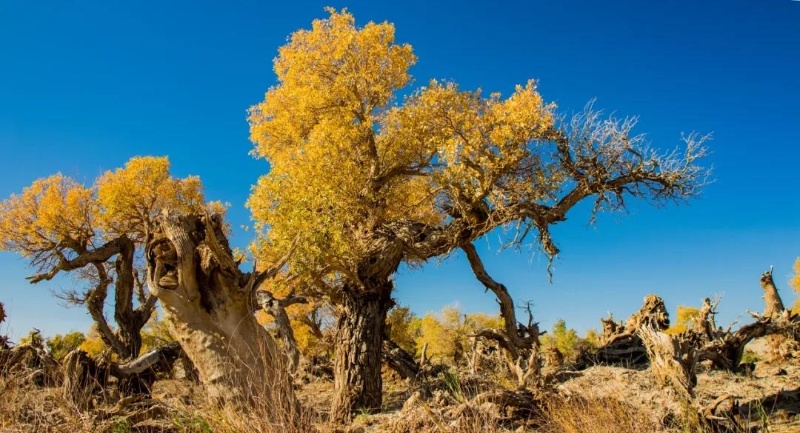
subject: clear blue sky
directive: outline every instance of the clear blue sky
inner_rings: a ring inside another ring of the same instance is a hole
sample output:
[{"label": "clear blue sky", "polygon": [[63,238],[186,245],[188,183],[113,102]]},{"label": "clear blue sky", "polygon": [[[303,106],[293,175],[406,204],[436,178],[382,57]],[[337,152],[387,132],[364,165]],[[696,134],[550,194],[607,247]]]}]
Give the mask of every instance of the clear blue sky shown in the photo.
[{"label": "clear blue sky", "polygon": [[[678,145],[681,132],[714,132],[713,153],[704,163],[714,166],[714,182],[696,202],[656,209],[636,202],[626,215],[603,215],[594,227],[587,227],[587,211],[579,209],[554,231],[562,252],[555,264],[553,284],[547,282],[544,259],[536,250],[497,253],[497,235],[480,242],[490,274],[508,285],[516,299],[534,301],[536,317],[548,328],[559,316],[581,331],[596,326],[607,310],[622,319],[635,310],[648,292],[664,296],[672,313],[678,304],[697,305],[704,296],[723,294],[720,323],[731,321],[748,309],[761,310],[758,276],[772,264],[786,302],[795,300],[787,285],[794,259],[800,254],[800,3],[788,0],[656,1],[339,2],[193,1],[44,1],[4,0],[0,2],[0,199],[19,191],[34,180],[58,171],[90,183],[99,173],[119,166],[134,155],[169,155],[176,175],[200,174],[209,198],[231,202],[230,216],[235,227],[251,224],[244,204],[251,186],[268,168],[266,162],[250,158],[246,112],[274,82],[271,61],[292,30],[309,27],[312,19],[326,17],[323,6],[348,7],[360,23],[388,20],[396,24],[398,41],[412,44],[420,62],[412,69],[417,85],[435,77],[454,80],[464,88],[509,93],[517,83],[538,78],[542,94],[569,114],[596,97],[596,105],[619,115],[639,115],[639,127],[657,147],[668,149]],[[0,253],[0,300],[6,303],[10,319],[2,330],[19,336],[35,325],[48,334],[88,328],[89,321],[83,308],[63,309],[48,291],[76,284],[70,277],[32,287],[23,278],[33,270],[12,253]],[[497,311],[494,301],[476,282],[459,254],[441,263],[399,273],[396,298],[420,314],[456,302],[464,311]],[[237,229],[233,243],[244,246],[250,239],[248,233]]]}]

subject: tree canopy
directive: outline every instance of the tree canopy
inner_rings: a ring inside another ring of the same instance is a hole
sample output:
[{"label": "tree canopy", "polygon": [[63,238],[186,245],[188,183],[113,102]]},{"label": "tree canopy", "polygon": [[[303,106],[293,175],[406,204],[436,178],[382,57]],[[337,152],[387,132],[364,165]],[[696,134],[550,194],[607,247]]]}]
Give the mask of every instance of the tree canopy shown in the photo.
[{"label": "tree canopy", "polygon": [[[103,173],[90,188],[60,173],[35,181],[20,193],[0,202],[0,250],[15,252],[26,258],[38,272],[28,278],[33,283],[51,279],[61,272],[75,271],[88,286],[82,290],[70,290],[63,295],[68,302],[86,305],[104,342],[122,357],[136,356],[142,343],[138,332],[151,316],[156,300],[147,290],[137,253],[143,246],[147,236],[156,223],[156,217],[165,209],[185,212],[200,211],[205,207],[200,181],[198,177],[174,178],[169,171],[169,160],[165,157],[136,157],[127,162],[124,168]],[[104,317],[104,305],[109,288],[115,291],[116,332]]]}]

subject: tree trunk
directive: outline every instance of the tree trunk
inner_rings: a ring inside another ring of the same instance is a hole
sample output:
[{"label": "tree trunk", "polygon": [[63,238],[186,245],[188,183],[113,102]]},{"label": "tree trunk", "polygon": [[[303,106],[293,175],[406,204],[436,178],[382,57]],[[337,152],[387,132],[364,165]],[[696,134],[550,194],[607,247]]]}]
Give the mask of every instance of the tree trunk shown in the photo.
[{"label": "tree trunk", "polygon": [[300,303],[304,304],[308,301],[303,297],[295,296],[293,292],[282,299],[276,299],[272,293],[265,290],[261,290],[256,293],[256,299],[263,310],[274,318],[278,336],[280,337],[283,343],[283,348],[287,356],[289,364],[288,366],[291,373],[295,373],[299,365],[300,354],[288,314],[287,315],[286,308],[294,304]]},{"label": "tree trunk", "polygon": [[218,404],[239,407],[251,407],[255,404],[277,423],[281,417],[289,416],[297,408],[287,371],[273,339],[257,322],[253,313],[255,308],[253,297],[255,289],[267,278],[275,274],[283,262],[265,272],[243,273],[238,269],[226,240],[221,216],[215,215],[164,215],[159,221],[159,226],[148,241],[146,253],[149,287],[162,303],[171,330],[196,368],[210,400]]},{"label": "tree trunk", "polygon": [[765,317],[774,318],[785,309],[781,298],[775,285],[772,276],[773,271],[771,267],[767,272],[763,273],[760,278],[760,283],[764,291],[765,309],[763,315]]},{"label": "tree trunk", "polygon": [[391,306],[390,290],[383,288],[366,293],[358,292],[354,293],[346,287],[342,306],[337,323],[337,333],[335,339],[335,358],[334,362],[335,392],[331,413],[331,420],[340,423],[348,423],[353,413],[363,410],[372,412],[380,409],[382,401],[382,388],[381,365],[383,335],[387,312]]}]

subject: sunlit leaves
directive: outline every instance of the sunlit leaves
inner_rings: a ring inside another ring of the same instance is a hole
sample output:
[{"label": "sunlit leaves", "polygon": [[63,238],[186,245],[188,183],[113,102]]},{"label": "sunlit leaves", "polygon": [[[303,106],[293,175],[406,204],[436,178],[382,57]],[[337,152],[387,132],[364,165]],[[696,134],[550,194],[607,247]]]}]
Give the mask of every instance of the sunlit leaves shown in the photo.
[{"label": "sunlit leaves", "polygon": [[37,180],[17,195],[13,195],[0,203],[0,249],[17,252],[39,267],[46,267],[96,247],[117,236],[126,235],[136,241],[143,241],[145,234],[157,215],[164,209],[180,211],[198,211],[203,209],[202,188],[198,177],[176,179],[169,174],[169,163],[166,157],[138,157],[130,160],[124,168],[107,172],[99,178],[94,186],[87,187],[61,174]]},{"label": "sunlit leaves", "polygon": [[61,254],[60,251],[78,246],[85,246],[94,234],[94,222],[98,211],[93,191],[60,174],[56,174],[47,178],[37,180],[18,195],[13,195],[0,203],[0,246],[4,250],[18,252],[25,257],[32,257],[35,262],[45,261],[54,254]]},{"label": "sunlit leaves", "polygon": [[372,249],[382,227],[397,221],[411,221],[436,227],[452,216],[453,209],[487,201],[503,207],[507,201],[545,197],[556,183],[547,168],[531,150],[539,139],[545,138],[553,126],[552,106],[544,103],[533,82],[518,87],[509,98],[460,90],[455,84],[434,82],[406,98],[400,106],[393,103],[396,93],[410,81],[409,68],[416,60],[410,46],[395,43],[393,25],[369,23],[359,29],[350,13],[331,10],[328,19],[314,21],[311,29],[296,32],[274,61],[278,84],[266,93],[264,101],[250,109],[251,138],[255,145],[254,155],[270,161],[270,173],[259,180],[248,203],[258,224],[269,230],[267,242],[279,251],[286,251],[299,234],[301,238],[292,261],[296,271],[311,269],[357,270],[358,264]]},{"label": "sunlit leaves", "polygon": [[128,161],[124,168],[106,172],[96,182],[97,200],[103,210],[100,219],[103,228],[113,236],[124,234],[141,239],[163,209],[168,209],[178,212],[189,212],[201,210],[203,203],[202,188],[199,178],[194,175],[181,180],[172,177],[169,171],[169,160],[165,157],[135,157]]}]

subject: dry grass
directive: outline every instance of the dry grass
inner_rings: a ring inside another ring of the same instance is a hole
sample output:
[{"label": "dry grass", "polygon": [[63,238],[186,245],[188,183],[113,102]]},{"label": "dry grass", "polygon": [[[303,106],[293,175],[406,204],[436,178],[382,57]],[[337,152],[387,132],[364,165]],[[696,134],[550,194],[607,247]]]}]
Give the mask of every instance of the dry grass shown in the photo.
[{"label": "dry grass", "polygon": [[[99,432],[120,433],[150,431],[184,433],[320,432],[325,433],[505,433],[540,432],[544,433],[667,432],[698,433],[708,429],[701,421],[688,415],[697,413],[696,408],[678,405],[674,390],[659,387],[650,370],[635,370],[613,367],[594,367],[573,375],[550,392],[539,396],[528,419],[519,419],[507,409],[478,396],[504,388],[490,375],[467,376],[452,374],[438,378],[427,385],[433,396],[403,404],[414,389],[406,382],[387,378],[387,413],[357,415],[350,426],[332,426],[325,424],[325,413],[330,403],[333,384],[325,379],[305,385],[298,393],[310,411],[288,401],[285,386],[250,383],[244,387],[251,405],[245,408],[207,403],[202,387],[184,380],[174,379],[157,382],[153,400],[125,400],[113,395],[90,411],[81,412],[63,398],[60,387],[38,387],[25,380],[31,374],[20,371],[0,377],[0,433],[33,432]],[[734,414],[738,423],[745,428],[757,428],[786,433],[800,430],[800,389],[797,385],[800,374],[800,364],[784,363],[777,365],[760,365],[750,377],[717,371],[700,373],[696,390],[698,407],[704,407],[721,395],[735,396],[736,412],[730,403],[723,403],[718,413]]]},{"label": "dry grass", "polygon": [[663,431],[664,427],[654,415],[645,409],[637,408],[632,405],[610,397],[598,398],[566,398],[553,396],[544,403],[542,432],[551,433],[637,433]]}]

